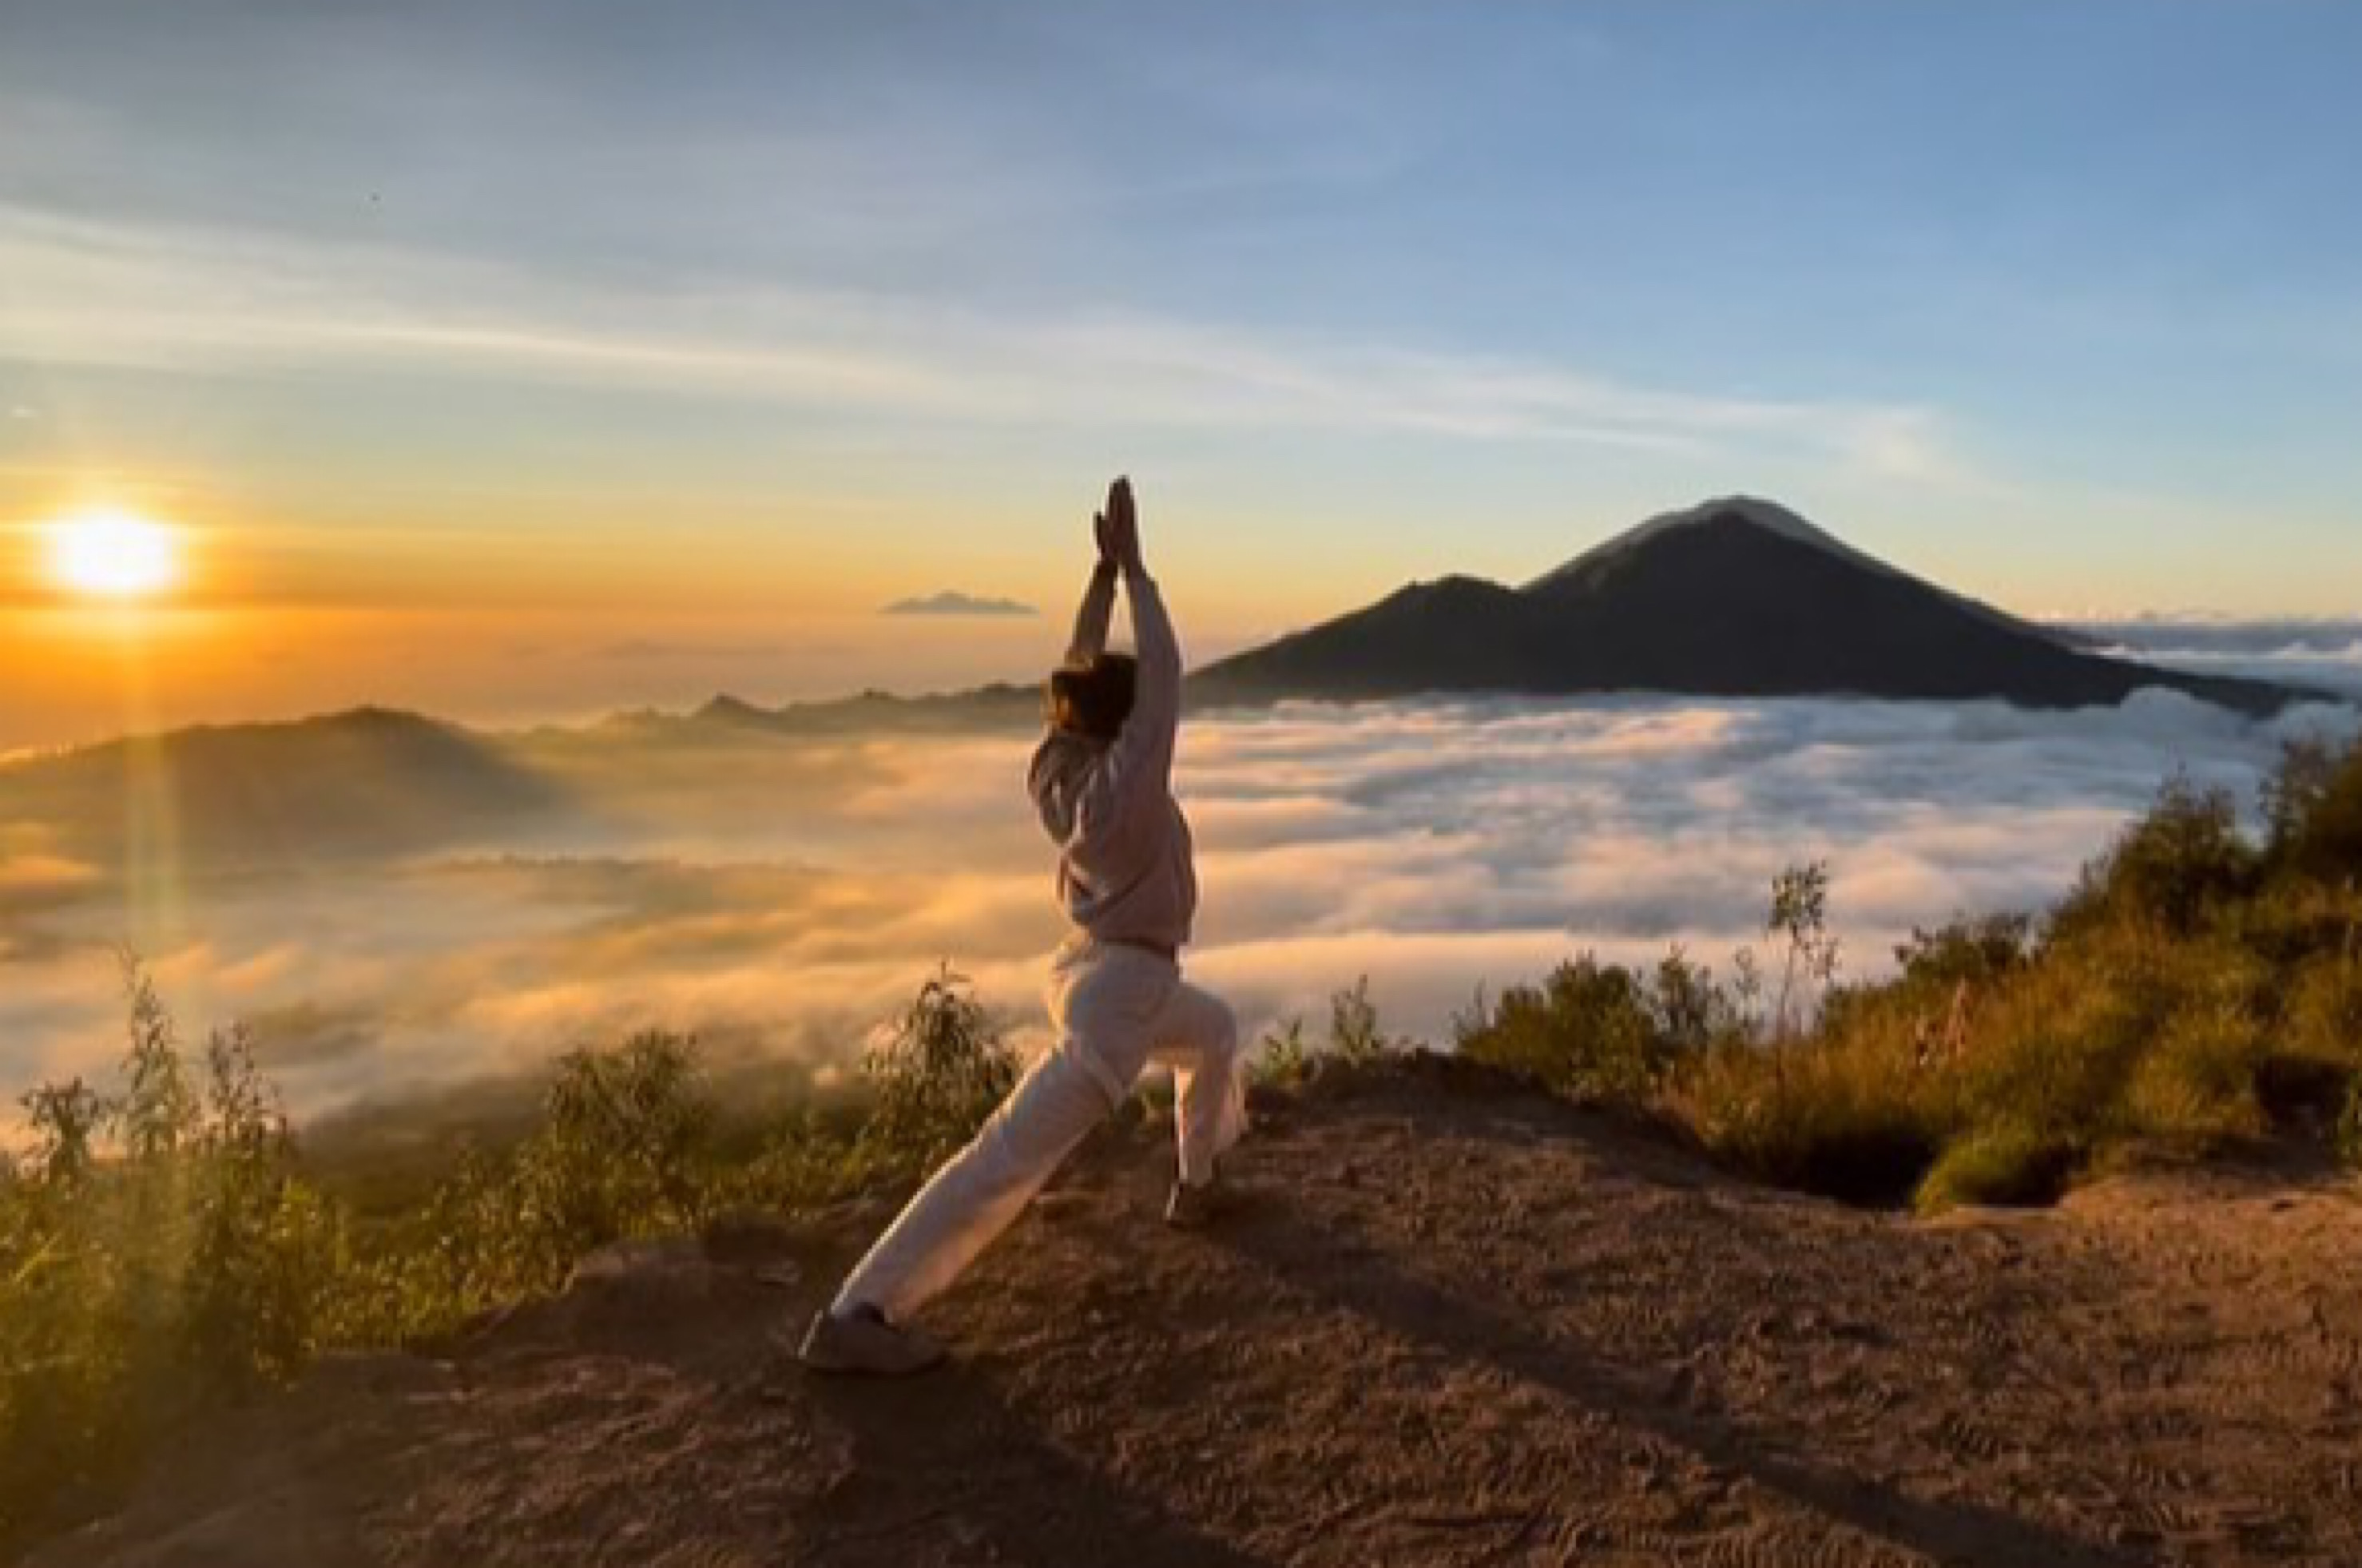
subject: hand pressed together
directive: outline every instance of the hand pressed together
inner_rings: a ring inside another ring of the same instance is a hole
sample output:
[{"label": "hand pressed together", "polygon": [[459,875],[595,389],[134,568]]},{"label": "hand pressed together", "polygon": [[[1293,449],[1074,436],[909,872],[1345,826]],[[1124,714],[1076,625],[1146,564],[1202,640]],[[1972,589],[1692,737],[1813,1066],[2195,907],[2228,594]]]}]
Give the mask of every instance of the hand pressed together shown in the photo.
[{"label": "hand pressed together", "polygon": [[1094,515],[1094,531],[1101,563],[1114,566],[1129,575],[1144,570],[1134,501],[1128,477],[1120,476],[1110,483],[1104,509]]}]

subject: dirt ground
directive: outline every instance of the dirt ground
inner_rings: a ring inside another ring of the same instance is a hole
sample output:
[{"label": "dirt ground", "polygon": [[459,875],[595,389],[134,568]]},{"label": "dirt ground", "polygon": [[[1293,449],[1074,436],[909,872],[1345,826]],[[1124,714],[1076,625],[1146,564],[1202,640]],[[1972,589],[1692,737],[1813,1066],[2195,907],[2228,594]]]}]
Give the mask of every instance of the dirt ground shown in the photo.
[{"label": "dirt ground", "polygon": [[293,1393],[195,1434],[160,1459],[124,1512],[50,1545],[35,1562],[202,1565],[952,1565],[1782,1564],[2362,1563],[2362,1191],[2333,1178],[2222,1175],[2114,1180],[2041,1214],[1971,1213],[1928,1224],[1747,1187],[1643,1132],[1433,1062],[1324,1088],[1272,1107],[1237,1162],[1247,1199],[1219,1231],[1175,1235],[1154,1222],[1168,1163],[1152,1128],[1109,1132],[927,1320],[959,1353],[951,1370],[906,1386],[809,1380],[776,1350],[882,1216],[656,1248],[617,1275],[514,1314],[443,1356],[337,1359]]}]

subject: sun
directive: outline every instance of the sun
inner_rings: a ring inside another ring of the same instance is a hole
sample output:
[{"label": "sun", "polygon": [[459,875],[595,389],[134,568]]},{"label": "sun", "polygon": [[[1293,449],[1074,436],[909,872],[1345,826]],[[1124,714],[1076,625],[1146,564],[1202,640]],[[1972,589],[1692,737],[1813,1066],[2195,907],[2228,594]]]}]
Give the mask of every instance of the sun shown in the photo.
[{"label": "sun", "polygon": [[180,580],[179,536],[172,526],[116,509],[100,509],[59,519],[49,525],[50,576],[61,588],[76,594],[116,600],[148,598],[173,587]]}]

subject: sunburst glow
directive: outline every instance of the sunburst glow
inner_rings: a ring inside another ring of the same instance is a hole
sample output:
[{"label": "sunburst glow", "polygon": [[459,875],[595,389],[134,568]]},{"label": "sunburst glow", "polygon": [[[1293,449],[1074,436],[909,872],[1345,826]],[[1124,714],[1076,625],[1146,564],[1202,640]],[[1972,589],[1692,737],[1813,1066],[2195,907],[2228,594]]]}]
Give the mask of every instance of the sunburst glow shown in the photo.
[{"label": "sunburst glow", "polygon": [[117,510],[85,511],[50,525],[50,572],[56,584],[73,593],[112,599],[133,599],[154,595],[171,588],[180,578],[180,543],[176,530],[167,525]]}]

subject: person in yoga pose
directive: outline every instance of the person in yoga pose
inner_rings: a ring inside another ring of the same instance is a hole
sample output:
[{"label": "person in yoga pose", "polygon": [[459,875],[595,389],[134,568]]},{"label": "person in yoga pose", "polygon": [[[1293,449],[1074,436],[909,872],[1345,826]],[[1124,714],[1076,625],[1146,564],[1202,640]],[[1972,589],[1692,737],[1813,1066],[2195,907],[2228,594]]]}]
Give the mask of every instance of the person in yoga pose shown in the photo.
[{"label": "person in yoga pose", "polygon": [[[930,1179],[855,1267],[805,1335],[801,1359],[814,1370],[893,1375],[925,1370],[943,1353],[907,1318],[944,1288],[1013,1220],[1084,1135],[1120,1106],[1153,1059],[1175,1070],[1177,1170],[1165,1219],[1182,1228],[1202,1224],[1215,1213],[1217,1163],[1246,1127],[1237,1022],[1225,1002],[1182,978],[1179,955],[1190,937],[1198,896],[1189,827],[1171,790],[1183,666],[1177,640],[1156,584],[1144,565],[1131,482],[1117,478],[1094,522],[1098,554],[1065,659],[1046,682],[1047,733],[1032,757],[1028,784],[1041,823],[1057,851],[1056,896],[1073,929],[1051,959],[1048,999],[1054,1041],[973,1139]],[[1130,604],[1137,657],[1105,647],[1119,583]]]}]

